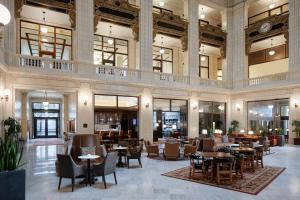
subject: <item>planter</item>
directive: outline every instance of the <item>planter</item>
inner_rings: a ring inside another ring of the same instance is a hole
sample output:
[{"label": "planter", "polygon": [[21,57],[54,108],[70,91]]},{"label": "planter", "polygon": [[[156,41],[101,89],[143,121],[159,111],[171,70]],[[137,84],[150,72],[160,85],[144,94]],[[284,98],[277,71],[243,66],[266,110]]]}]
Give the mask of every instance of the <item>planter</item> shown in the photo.
[{"label": "planter", "polygon": [[277,141],[278,146],[284,146],[285,142],[285,140],[284,135],[278,135],[274,137],[278,140]]},{"label": "planter", "polygon": [[25,200],[25,170],[23,169],[19,170],[11,171],[0,172],[0,199],[10,200]]},{"label": "planter", "polygon": [[294,145],[300,145],[300,138],[294,138]]}]

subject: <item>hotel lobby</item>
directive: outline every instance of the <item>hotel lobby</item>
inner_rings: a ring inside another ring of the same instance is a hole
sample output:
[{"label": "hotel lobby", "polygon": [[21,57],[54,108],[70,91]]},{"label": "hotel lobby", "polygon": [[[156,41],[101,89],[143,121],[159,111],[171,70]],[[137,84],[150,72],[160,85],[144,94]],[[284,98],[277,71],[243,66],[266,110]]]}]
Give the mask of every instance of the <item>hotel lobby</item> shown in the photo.
[{"label": "hotel lobby", "polygon": [[243,199],[247,200],[266,199],[283,199],[292,200],[300,198],[300,177],[298,157],[300,153],[300,69],[296,69],[300,62],[300,1],[296,0],[50,0],[0,0],[0,200],[83,199]]}]

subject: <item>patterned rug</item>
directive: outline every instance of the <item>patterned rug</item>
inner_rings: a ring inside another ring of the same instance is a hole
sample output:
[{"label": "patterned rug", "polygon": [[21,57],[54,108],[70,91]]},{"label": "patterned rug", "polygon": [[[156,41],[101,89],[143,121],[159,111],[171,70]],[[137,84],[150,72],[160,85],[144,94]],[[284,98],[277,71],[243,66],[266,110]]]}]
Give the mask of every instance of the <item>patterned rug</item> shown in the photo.
[{"label": "patterned rug", "polygon": [[164,176],[180,179],[208,185],[236,191],[249,194],[256,195],[266,187],[278,176],[285,170],[285,168],[266,166],[263,168],[256,168],[255,173],[248,172],[244,173],[244,178],[242,179],[233,177],[233,185],[219,185],[212,180],[208,180],[203,177],[201,173],[195,173],[194,177],[189,177],[189,167],[180,168],[180,169],[162,174]]}]

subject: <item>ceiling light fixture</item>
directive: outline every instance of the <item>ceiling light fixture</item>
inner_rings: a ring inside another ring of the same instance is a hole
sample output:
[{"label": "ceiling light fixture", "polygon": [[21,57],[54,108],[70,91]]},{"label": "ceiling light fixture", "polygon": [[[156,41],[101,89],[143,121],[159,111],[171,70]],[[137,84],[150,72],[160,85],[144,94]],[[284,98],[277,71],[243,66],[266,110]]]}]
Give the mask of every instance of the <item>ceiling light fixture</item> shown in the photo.
[{"label": "ceiling light fixture", "polygon": [[269,5],[269,9],[273,9],[275,6],[275,2],[274,4],[273,0],[271,0],[271,4]]},{"label": "ceiling light fixture", "polygon": [[159,1],[159,3],[158,3],[160,7],[162,7],[166,4],[165,3],[164,1]]},{"label": "ceiling light fixture", "polygon": [[159,49],[160,54],[164,54],[165,53],[165,49],[163,47],[163,37],[161,37],[161,46],[160,51]]},{"label": "ceiling light fixture", "polygon": [[[42,26],[40,29],[42,33],[46,34],[48,31],[48,29],[47,28]],[[45,10],[44,12],[43,10],[43,24],[46,24],[46,15],[45,17],[46,13]]]},{"label": "ceiling light fixture", "polygon": [[206,57],[205,56],[201,56],[201,61],[206,61]]},{"label": "ceiling light fixture", "polygon": [[10,22],[11,18],[11,15],[9,11],[4,5],[0,4],[0,25],[6,25]]},{"label": "ceiling light fixture", "polygon": [[[115,41],[111,38],[110,38],[109,38],[107,42],[108,42],[109,45],[112,45],[114,42]],[[112,26],[110,26],[110,30],[109,35],[111,37],[112,35]]]},{"label": "ceiling light fixture", "polygon": [[276,54],[275,50],[271,48],[273,48],[273,37],[271,40],[271,47],[269,52],[268,52],[270,56],[272,56]]},{"label": "ceiling light fixture", "polygon": [[201,8],[200,19],[204,19],[205,17],[204,11],[203,8]]},{"label": "ceiling light fixture", "polygon": [[42,40],[43,42],[47,42],[49,41],[45,38],[43,38]]},{"label": "ceiling light fixture", "polygon": [[44,101],[42,103],[44,107],[46,107],[50,104],[49,103],[46,90],[45,89]]}]

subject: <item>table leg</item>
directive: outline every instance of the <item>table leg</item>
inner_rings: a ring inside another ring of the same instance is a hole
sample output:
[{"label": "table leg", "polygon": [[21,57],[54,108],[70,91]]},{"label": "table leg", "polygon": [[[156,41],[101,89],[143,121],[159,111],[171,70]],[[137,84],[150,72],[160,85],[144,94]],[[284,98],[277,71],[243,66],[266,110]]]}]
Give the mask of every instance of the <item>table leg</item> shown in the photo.
[{"label": "table leg", "polygon": [[90,166],[90,161],[88,158],[87,162],[87,166],[88,172],[87,171],[88,175],[88,178],[87,183],[90,184],[91,187],[91,178],[90,169],[91,171]]}]

